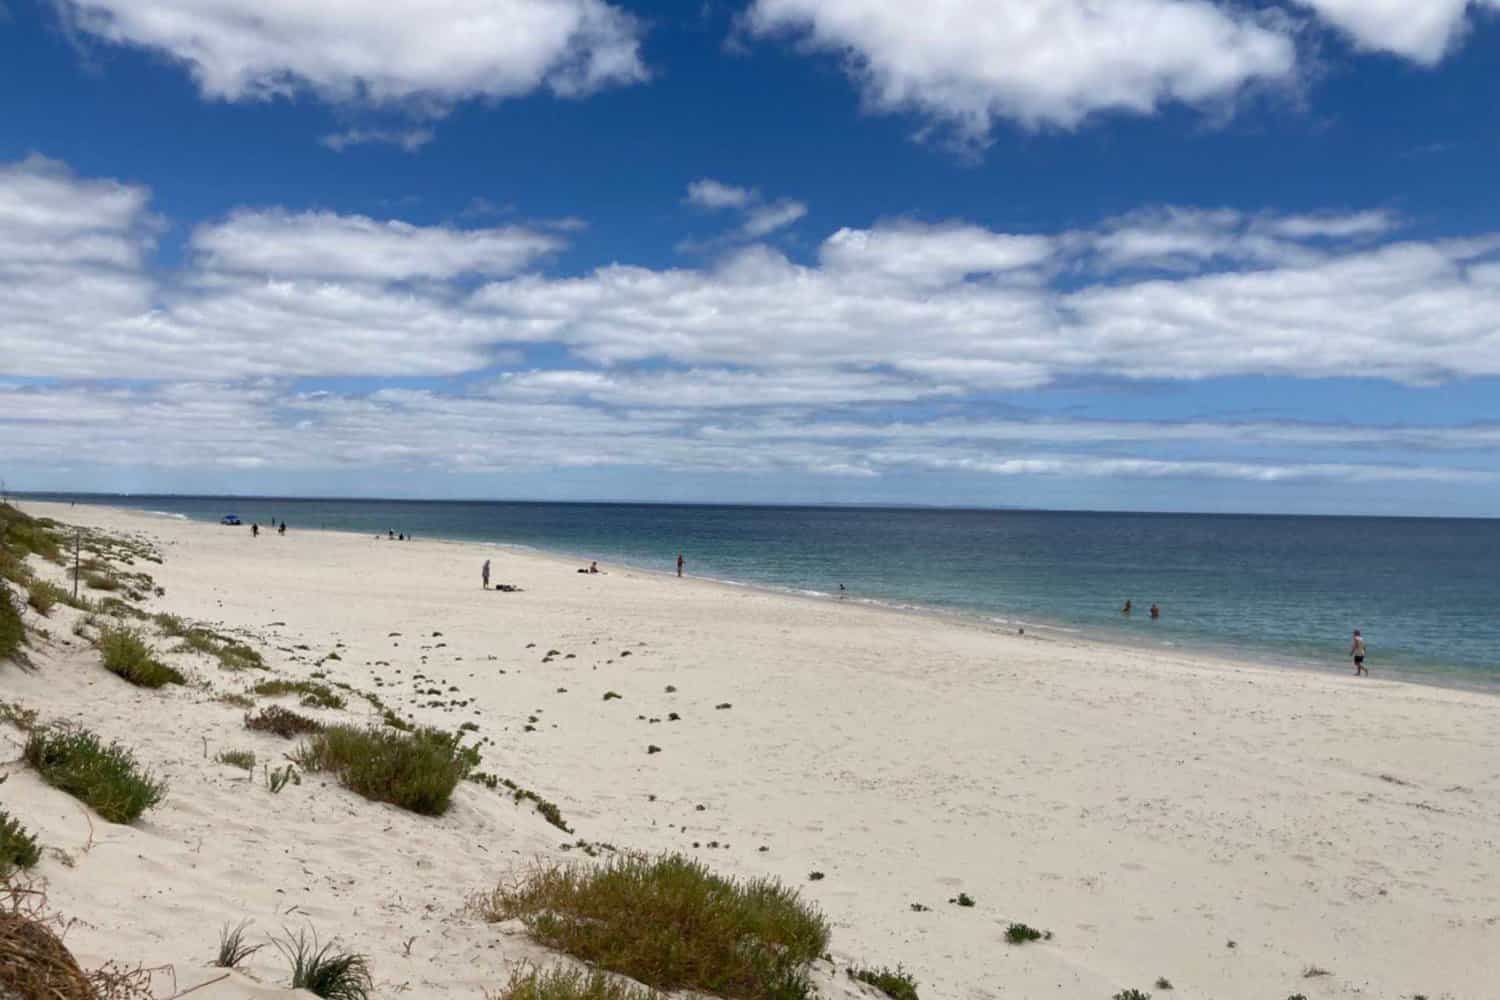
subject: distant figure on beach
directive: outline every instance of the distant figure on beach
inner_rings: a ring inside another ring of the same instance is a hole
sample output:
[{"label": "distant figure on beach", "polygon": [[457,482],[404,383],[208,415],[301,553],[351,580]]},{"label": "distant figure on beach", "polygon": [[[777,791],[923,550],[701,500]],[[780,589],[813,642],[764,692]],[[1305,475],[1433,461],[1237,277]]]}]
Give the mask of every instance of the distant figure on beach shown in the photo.
[{"label": "distant figure on beach", "polygon": [[397,539],[400,540],[405,541],[406,537],[405,533],[398,533]]},{"label": "distant figure on beach", "polygon": [[387,536],[389,540],[395,540],[395,534],[394,530],[388,530]]},{"label": "distant figure on beach", "polygon": [[680,552],[676,561],[676,567],[677,575],[680,579],[683,576],[685,561],[683,556]]},{"label": "distant figure on beach", "polygon": [[1133,607],[1132,601],[1127,599],[1121,610],[1122,615],[1128,616],[1132,613]]},{"label": "distant figure on beach", "polygon": [[597,561],[591,561],[590,565],[588,570],[589,574],[597,574],[600,572],[598,566]]},{"label": "distant figure on beach", "polygon": [[252,523],[252,537],[258,537],[259,531],[258,527],[258,523]]},{"label": "distant figure on beach", "polygon": [[278,534],[284,536],[286,533],[286,524],[283,520],[278,527]]},{"label": "distant figure on beach", "polygon": [[488,590],[490,583],[491,564],[490,560],[486,559],[483,564],[481,573],[482,577],[482,587]]},{"label": "distant figure on beach", "polygon": [[1365,666],[1366,646],[1359,629],[1353,631],[1352,643],[1350,651],[1355,667],[1355,676],[1363,675],[1368,676],[1368,671]]},{"label": "distant figure on beach", "polygon": [[839,594],[840,599],[844,599],[847,595],[847,590],[844,584],[840,583],[838,586]]},{"label": "distant figure on beach", "polygon": [[1158,604],[1153,603],[1150,608],[1149,612],[1150,618],[1154,620],[1159,619],[1161,615],[1161,611]]}]

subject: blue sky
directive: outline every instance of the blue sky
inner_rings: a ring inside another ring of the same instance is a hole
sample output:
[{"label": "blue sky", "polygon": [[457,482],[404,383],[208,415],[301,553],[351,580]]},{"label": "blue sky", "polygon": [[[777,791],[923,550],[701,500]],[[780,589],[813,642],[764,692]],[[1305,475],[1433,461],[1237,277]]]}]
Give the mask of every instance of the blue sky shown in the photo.
[{"label": "blue sky", "polygon": [[286,0],[4,0],[0,46],[0,473],[12,488],[428,496],[931,503],[1166,509],[1493,515],[1500,511],[1500,115],[1495,108],[1500,8],[1494,0],[1126,0],[928,1],[453,0],[442,19],[417,1],[311,6]]}]

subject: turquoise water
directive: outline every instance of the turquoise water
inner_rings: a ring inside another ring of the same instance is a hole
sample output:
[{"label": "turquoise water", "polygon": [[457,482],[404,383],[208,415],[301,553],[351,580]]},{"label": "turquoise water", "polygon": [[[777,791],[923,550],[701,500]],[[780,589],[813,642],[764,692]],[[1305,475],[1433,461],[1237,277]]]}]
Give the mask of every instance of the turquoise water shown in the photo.
[{"label": "turquoise water", "polygon": [[[853,599],[963,613],[1011,625],[1052,625],[1147,644],[1221,648],[1306,665],[1346,669],[1350,632],[1363,629],[1375,675],[1500,688],[1500,520],[1412,519],[956,510],[485,502],[433,502],[167,497],[49,497],[121,505],[215,521],[230,511],[250,521],[287,520],[290,530],[318,528],[503,543],[668,571],[680,550],[692,575],[815,594],[835,594],[842,583]],[[1153,601],[1163,606],[1163,618],[1153,623],[1144,612]],[[1137,607],[1128,621],[1117,612],[1127,598]]]}]

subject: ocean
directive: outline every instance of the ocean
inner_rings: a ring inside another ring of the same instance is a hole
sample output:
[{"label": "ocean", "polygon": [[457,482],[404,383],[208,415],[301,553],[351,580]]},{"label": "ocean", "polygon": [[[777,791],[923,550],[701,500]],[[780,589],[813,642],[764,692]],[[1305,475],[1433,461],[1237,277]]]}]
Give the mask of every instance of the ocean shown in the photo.
[{"label": "ocean", "polygon": [[[1500,689],[1500,520],[1064,512],[1049,511],[590,503],[343,500],[37,494],[36,499],[105,503],[213,521],[230,512],[249,522],[288,521],[290,531],[313,528],[498,543],[669,572],[681,551],[690,575],[817,596],[836,596],[842,584],[849,599],[969,616],[1009,628],[1054,628],[1116,642],[1226,652],[1296,667],[1347,670],[1351,631],[1364,631],[1372,675],[1452,685]],[[1146,611],[1155,602],[1163,617],[1152,622]],[[1135,605],[1129,619],[1119,613],[1126,599]]]}]

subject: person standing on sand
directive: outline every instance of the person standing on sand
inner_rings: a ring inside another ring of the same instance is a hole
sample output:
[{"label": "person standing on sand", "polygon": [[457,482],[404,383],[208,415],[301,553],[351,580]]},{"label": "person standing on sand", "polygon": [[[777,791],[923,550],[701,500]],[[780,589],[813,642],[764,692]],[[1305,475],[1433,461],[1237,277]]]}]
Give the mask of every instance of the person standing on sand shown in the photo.
[{"label": "person standing on sand", "polygon": [[258,527],[258,523],[252,523],[252,537],[258,537],[259,531]]},{"label": "person standing on sand", "polygon": [[1368,671],[1365,666],[1366,646],[1360,630],[1356,629],[1353,633],[1352,643],[1350,651],[1355,667],[1355,676],[1368,676]]},{"label": "person standing on sand", "polygon": [[490,560],[486,559],[482,566],[482,585],[484,589],[488,589],[490,584],[490,575],[491,567]]},{"label": "person standing on sand", "polygon": [[1120,612],[1122,615],[1129,616],[1132,612],[1133,608],[1133,604],[1131,600],[1127,599]]},{"label": "person standing on sand", "polygon": [[1153,603],[1150,608],[1149,612],[1151,620],[1156,620],[1160,618],[1161,612],[1158,604]]},{"label": "person standing on sand", "polygon": [[685,561],[683,556],[680,552],[677,558],[676,563],[677,577],[682,578],[684,571]]}]

